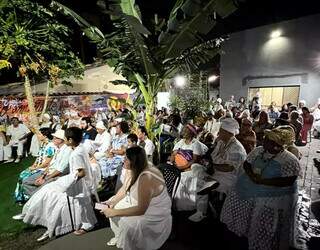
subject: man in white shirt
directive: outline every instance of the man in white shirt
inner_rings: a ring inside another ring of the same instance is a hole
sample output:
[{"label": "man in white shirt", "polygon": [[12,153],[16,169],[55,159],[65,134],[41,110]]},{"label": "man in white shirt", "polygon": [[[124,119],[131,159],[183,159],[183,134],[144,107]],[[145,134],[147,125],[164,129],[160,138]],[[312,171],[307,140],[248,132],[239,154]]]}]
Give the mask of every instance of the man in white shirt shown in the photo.
[{"label": "man in white shirt", "polygon": [[155,145],[153,143],[148,137],[147,131],[145,127],[143,126],[139,126],[137,135],[138,137],[138,145],[144,148],[149,161],[153,161],[152,160],[153,153],[155,149]]},{"label": "man in white shirt", "polygon": [[313,125],[315,130],[314,134],[317,138],[320,133],[320,102],[317,106],[317,107],[313,112],[312,114],[314,118],[314,123]]},{"label": "man in white shirt", "polygon": [[234,97],[235,96],[231,95],[229,100],[225,103],[225,107],[227,110],[231,110],[233,108],[231,107],[236,107],[236,103],[234,99]]},{"label": "man in white shirt", "polygon": [[20,123],[18,118],[14,116],[11,120],[11,124],[8,128],[6,134],[8,138],[9,143],[4,147],[4,159],[6,163],[13,162],[12,155],[12,147],[17,147],[17,157],[15,161],[15,163],[16,163],[20,162],[23,153],[24,145],[26,142],[28,134],[31,132],[24,124]]}]

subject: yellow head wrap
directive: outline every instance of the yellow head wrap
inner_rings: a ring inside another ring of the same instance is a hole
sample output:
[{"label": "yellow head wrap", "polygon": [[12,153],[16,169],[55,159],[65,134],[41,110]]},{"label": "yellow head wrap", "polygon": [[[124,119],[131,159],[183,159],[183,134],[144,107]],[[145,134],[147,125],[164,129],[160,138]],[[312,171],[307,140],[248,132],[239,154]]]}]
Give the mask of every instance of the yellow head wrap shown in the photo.
[{"label": "yellow head wrap", "polygon": [[275,142],[279,145],[283,146],[287,145],[291,145],[294,137],[295,137],[294,132],[294,131],[290,129],[280,128],[283,126],[281,126],[271,130],[265,130],[265,137],[270,140]]},{"label": "yellow head wrap", "polygon": [[5,125],[1,124],[3,125],[0,125],[0,132],[6,132],[6,128]]}]

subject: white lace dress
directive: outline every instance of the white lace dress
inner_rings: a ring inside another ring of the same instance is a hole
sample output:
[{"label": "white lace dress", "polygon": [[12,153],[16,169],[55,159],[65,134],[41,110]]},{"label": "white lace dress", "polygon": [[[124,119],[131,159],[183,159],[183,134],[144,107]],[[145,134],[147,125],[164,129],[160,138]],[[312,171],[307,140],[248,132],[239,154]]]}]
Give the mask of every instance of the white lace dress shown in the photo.
[{"label": "white lace dress", "polygon": [[[88,229],[92,228],[96,222],[96,218],[92,207],[90,194],[94,192],[94,186],[89,159],[82,145],[79,145],[71,154],[69,161],[70,173],[68,175],[61,177],[55,181],[48,184],[43,187],[30,198],[23,208],[22,214],[25,214],[23,221],[26,223],[36,225],[41,225],[47,228],[49,232],[49,237],[64,234],[72,231],[71,219],[70,217],[67,194],[69,197],[70,206],[72,213],[74,228],[76,230],[81,228]],[[83,168],[85,169],[86,176],[78,181],[76,179],[77,170]]]},{"label": "white lace dress", "polygon": [[[165,187],[161,193],[161,194],[151,199],[149,206],[144,215],[139,216],[117,217],[110,218],[110,222],[111,228],[115,234],[115,237],[118,238],[117,247],[126,250],[141,250],[143,249],[148,250],[159,249],[168,238],[171,232],[172,223],[171,210],[171,200]],[[163,182],[163,179],[150,171],[144,171],[139,176],[135,184],[131,187],[131,191],[121,201],[116,204],[115,209],[121,209],[136,206],[138,202],[138,188],[140,176],[147,173],[152,175],[155,178]]]}]

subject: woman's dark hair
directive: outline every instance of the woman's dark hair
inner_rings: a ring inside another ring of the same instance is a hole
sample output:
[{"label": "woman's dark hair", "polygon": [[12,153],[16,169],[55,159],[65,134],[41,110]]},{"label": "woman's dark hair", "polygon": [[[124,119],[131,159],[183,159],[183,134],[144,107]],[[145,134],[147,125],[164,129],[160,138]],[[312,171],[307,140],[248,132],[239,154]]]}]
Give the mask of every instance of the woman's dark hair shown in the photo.
[{"label": "woman's dark hair", "polygon": [[130,189],[137,180],[140,174],[147,168],[148,164],[147,157],[144,149],[138,146],[130,148],[129,147],[126,151],[126,156],[127,158],[130,162],[130,168],[132,176],[131,182],[130,183],[127,189],[127,191],[130,191]]},{"label": "woman's dark hair", "polygon": [[144,126],[139,126],[138,128],[141,132],[145,134],[145,136],[147,136],[148,138],[148,133],[146,127]]},{"label": "woman's dark hair", "polygon": [[309,109],[306,107],[302,107],[301,111],[302,110],[303,112],[303,110],[308,112],[309,113],[310,113]]},{"label": "woman's dark hair", "polygon": [[180,115],[178,114],[172,114],[170,118],[171,120],[171,124],[176,127],[178,127],[182,120]]},{"label": "woman's dark hair", "polygon": [[127,138],[128,140],[129,138],[132,142],[137,143],[138,142],[138,138],[136,134],[132,133],[128,135]]},{"label": "woman's dark hair", "polygon": [[82,117],[81,119],[82,121],[86,121],[87,124],[91,126],[92,124],[92,122],[91,117]]},{"label": "woman's dark hair", "polygon": [[290,112],[295,111],[297,110],[297,106],[293,105],[292,104],[289,108],[289,110]]},{"label": "woman's dark hair", "polygon": [[82,140],[83,133],[81,129],[77,127],[70,127],[65,130],[65,136],[67,139],[68,141],[71,137],[76,144],[80,144],[80,143]]},{"label": "woman's dark hair", "polygon": [[44,127],[46,128],[40,128],[40,130],[39,130],[43,136],[47,137],[49,140],[52,140],[53,138],[52,134],[53,132],[51,128]]},{"label": "woman's dark hair", "polygon": [[[240,97],[239,99],[239,103],[244,104],[246,101],[244,97]],[[243,101],[242,102],[242,100],[243,100]]]},{"label": "woman's dark hair", "polygon": [[121,121],[119,124],[119,126],[121,130],[124,134],[128,133],[130,128],[129,127],[128,123],[125,121]]},{"label": "woman's dark hair", "polygon": [[289,114],[286,112],[281,112],[279,116],[279,119],[288,120],[289,120]]}]

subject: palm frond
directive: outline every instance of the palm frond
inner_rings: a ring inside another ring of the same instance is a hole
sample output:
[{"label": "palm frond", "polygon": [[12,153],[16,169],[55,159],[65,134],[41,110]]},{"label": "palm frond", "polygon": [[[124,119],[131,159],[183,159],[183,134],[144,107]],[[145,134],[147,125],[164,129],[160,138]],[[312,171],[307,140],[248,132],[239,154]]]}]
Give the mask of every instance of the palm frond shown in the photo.
[{"label": "palm frond", "polygon": [[159,35],[159,41],[162,46],[164,59],[173,58],[180,55],[182,51],[192,47],[200,42],[205,42],[201,38],[205,35],[216,25],[216,20],[212,17],[215,12],[222,17],[226,17],[227,16],[236,10],[233,0],[202,0],[198,1],[186,0],[179,0],[170,15],[170,19],[167,26],[167,30]]},{"label": "palm frond", "polygon": [[191,72],[199,68],[200,65],[208,62],[213,59],[216,55],[220,53],[221,49],[221,43],[225,40],[221,38],[210,40],[199,44],[190,49],[184,50],[180,56],[175,58],[169,59],[164,62],[166,70],[172,70],[176,67],[183,71]]}]

